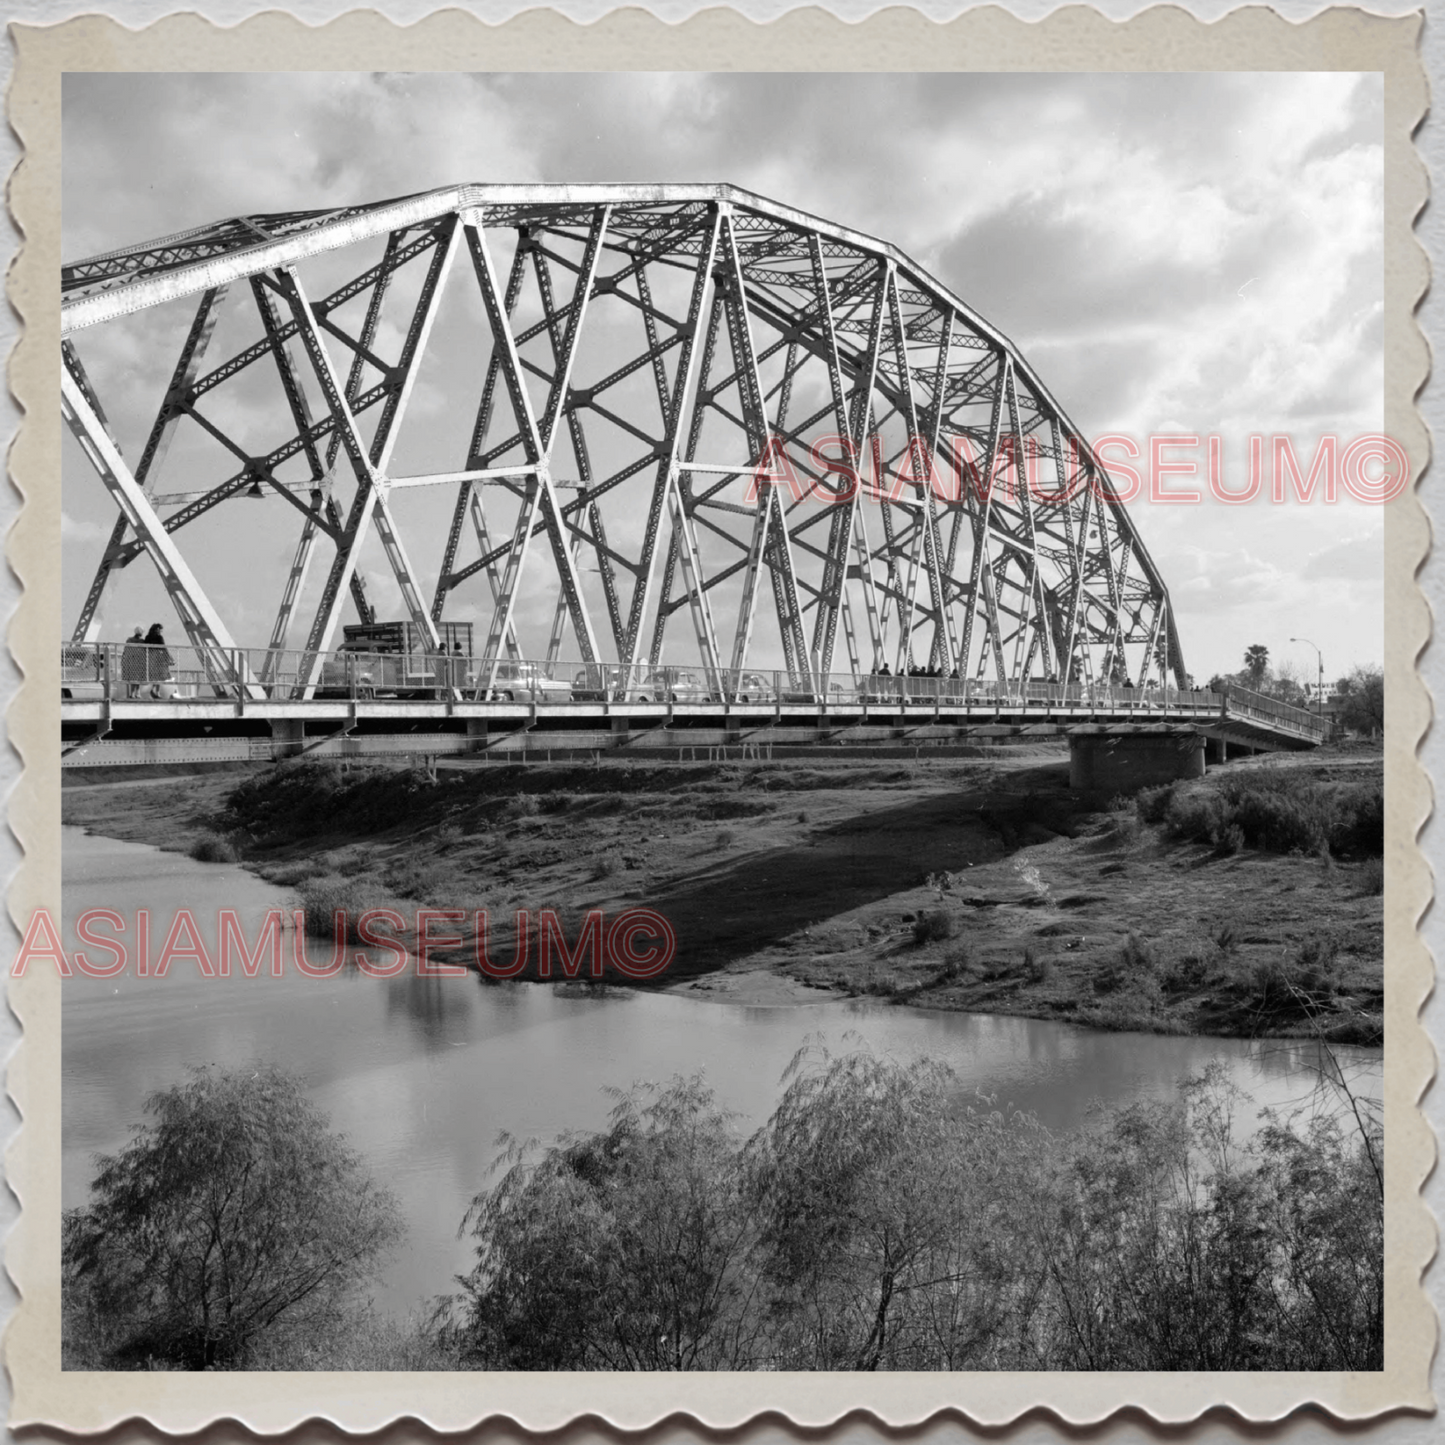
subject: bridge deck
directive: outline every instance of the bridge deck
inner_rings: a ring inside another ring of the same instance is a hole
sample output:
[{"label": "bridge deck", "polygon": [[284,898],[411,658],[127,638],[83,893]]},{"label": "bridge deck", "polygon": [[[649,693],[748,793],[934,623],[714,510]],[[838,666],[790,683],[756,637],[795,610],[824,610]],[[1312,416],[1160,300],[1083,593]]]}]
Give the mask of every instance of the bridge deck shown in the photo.
[{"label": "bridge deck", "polygon": [[1322,742],[1323,728],[1314,716],[1245,694],[1194,693],[1174,697],[1115,688],[1090,697],[1002,695],[989,698],[928,697],[818,701],[480,701],[442,695],[417,699],[196,697],[190,698],[68,700],[60,704],[66,766],[280,757],[305,752],[319,755],[424,754],[654,746],[716,746],[746,740],[756,743],[810,745],[966,742],[1011,733],[1060,734],[1082,726],[1106,726],[1122,730],[1187,729],[1257,748],[1303,748]]}]

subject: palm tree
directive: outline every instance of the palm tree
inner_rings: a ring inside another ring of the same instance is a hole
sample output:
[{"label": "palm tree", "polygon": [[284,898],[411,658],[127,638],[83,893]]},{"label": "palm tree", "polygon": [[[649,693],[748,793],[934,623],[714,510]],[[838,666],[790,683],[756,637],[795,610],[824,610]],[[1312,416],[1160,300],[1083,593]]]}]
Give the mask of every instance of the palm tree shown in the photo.
[{"label": "palm tree", "polygon": [[1244,660],[1244,668],[1249,684],[1256,689],[1262,686],[1268,669],[1269,650],[1264,645],[1254,644],[1246,649]]}]

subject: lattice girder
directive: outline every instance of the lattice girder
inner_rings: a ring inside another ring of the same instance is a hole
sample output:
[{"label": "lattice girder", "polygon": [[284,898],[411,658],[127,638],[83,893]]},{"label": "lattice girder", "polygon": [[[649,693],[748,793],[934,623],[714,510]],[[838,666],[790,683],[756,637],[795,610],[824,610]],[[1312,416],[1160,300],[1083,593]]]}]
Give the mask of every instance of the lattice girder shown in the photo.
[{"label": "lattice girder", "polygon": [[[370,619],[362,557],[379,549],[406,616],[434,647],[448,613],[475,611],[490,679],[501,657],[700,664],[710,679],[754,665],[781,667],[801,690],[837,669],[840,632],[851,673],[916,668],[1000,681],[1186,681],[1167,591],[1101,463],[1013,345],[896,248],[728,186],[463,186],[358,208],[239,218],[62,268],[68,417],[119,511],[74,634],[93,641],[107,584],[143,554],[158,567],[195,646],[219,656],[232,639],[203,574],[177,566],[188,527],[244,494],[275,499],[248,514],[251,526],[295,538],[276,584],[272,649],[286,646],[302,617],[311,658],[331,647],[346,596]],[[104,413],[104,365],[91,380],[79,359],[93,328],[124,328],[127,317],[189,297],[193,313],[178,355],[154,356],[155,375],[170,378],[131,473]],[[407,412],[432,345],[444,362],[447,414],[473,418],[466,436],[444,446]],[[453,491],[448,521],[415,522],[408,500],[433,487]],[[163,492],[168,444],[190,435],[185,490]],[[411,435],[430,469],[405,473],[393,461]],[[330,554],[319,592],[310,580],[317,547]],[[670,623],[686,607],[691,630]]]}]

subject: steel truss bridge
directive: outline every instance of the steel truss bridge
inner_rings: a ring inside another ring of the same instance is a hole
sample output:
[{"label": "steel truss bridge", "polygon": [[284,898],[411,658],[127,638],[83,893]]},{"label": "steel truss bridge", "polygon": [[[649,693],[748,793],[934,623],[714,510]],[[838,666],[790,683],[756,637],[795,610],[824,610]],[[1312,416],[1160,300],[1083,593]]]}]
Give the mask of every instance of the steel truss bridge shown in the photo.
[{"label": "steel truss bridge", "polygon": [[[269,735],[292,749],[420,728],[475,738],[541,729],[787,726],[826,740],[845,727],[1026,726],[1062,721],[1231,726],[1260,745],[1307,746],[1321,736],[1313,717],[1265,700],[1191,693],[1167,590],[1102,464],[1008,339],[894,247],[730,186],[464,185],[355,208],[239,217],[62,267],[62,413],[117,512],[61,663],[71,686],[61,709],[70,747],[158,738],[178,746]],[[159,576],[187,637],[168,687],[137,690],[100,632],[106,591],[143,557]],[[424,686],[384,698],[336,675],[346,610],[371,623],[383,587],[436,667]],[[439,625],[469,613],[480,620],[464,661],[449,657]],[[236,633],[270,589],[274,616],[267,645]]]}]

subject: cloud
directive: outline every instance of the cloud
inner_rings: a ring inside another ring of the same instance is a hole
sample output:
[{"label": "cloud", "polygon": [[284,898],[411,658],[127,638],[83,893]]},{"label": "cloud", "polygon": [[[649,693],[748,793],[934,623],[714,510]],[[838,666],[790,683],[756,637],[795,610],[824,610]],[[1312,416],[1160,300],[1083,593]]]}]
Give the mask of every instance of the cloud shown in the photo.
[{"label": "cloud", "polygon": [[[1382,427],[1382,87],[1378,75],[674,74],[361,75],[150,75],[72,74],[64,78],[64,254],[71,259],[233,215],[358,204],[462,181],[730,181],[898,245],[1009,336],[1084,432],[1222,434],[1228,468],[1240,471],[1248,434],[1290,433],[1306,457],[1322,432],[1347,437]],[[1311,616],[1361,662],[1380,656],[1377,513],[1345,502],[1329,508],[1134,507],[1138,527],[1173,594],[1187,654],[1237,666],[1238,636],[1259,632],[1272,608],[1286,634]],[[466,258],[459,258],[398,456],[410,472],[454,467],[476,414],[486,330]],[[142,446],[195,304],[180,303],[83,336],[80,343],[128,457]],[[249,449],[269,444],[276,375],[258,366],[237,392],[227,431]],[[438,495],[404,501],[407,549],[422,576],[434,576],[451,501]],[[66,506],[72,522],[109,532],[110,502],[66,443]],[[206,585],[220,600],[279,590],[284,574],[230,564],[217,546]],[[167,488],[218,462],[218,443],[187,439],[181,427],[166,465]],[[249,295],[235,287],[212,347],[219,356],[256,326]],[[83,536],[66,533],[66,605],[78,606],[90,567],[68,564]],[[349,258],[327,257],[302,271],[311,295],[324,294]],[[618,545],[631,546],[638,522],[617,497],[606,522]],[[267,510],[283,557],[298,518],[282,504]],[[383,357],[396,355],[404,329],[389,319],[375,343]],[[598,425],[597,468],[624,443]],[[375,583],[386,608],[397,602],[378,552]],[[545,631],[551,613],[541,593],[524,601]],[[581,380],[603,373],[599,354],[578,359]],[[396,284],[397,303],[415,294],[416,276]],[[509,245],[498,236],[495,262],[505,269]]]},{"label": "cloud", "polygon": [[92,547],[108,542],[111,529],[97,521],[87,520],[77,520],[62,508],[61,517],[61,537],[63,546],[81,546]]},{"label": "cloud", "polygon": [[1342,582],[1359,581],[1374,584],[1381,578],[1383,563],[1383,534],[1378,531],[1371,533],[1361,533],[1311,553],[1301,573],[1305,580],[1327,582]]}]

